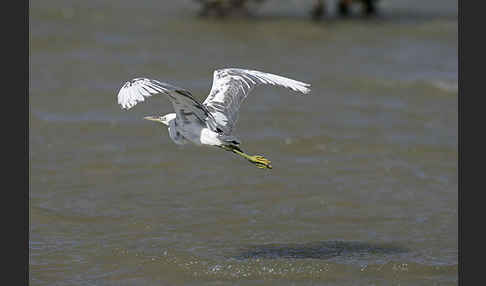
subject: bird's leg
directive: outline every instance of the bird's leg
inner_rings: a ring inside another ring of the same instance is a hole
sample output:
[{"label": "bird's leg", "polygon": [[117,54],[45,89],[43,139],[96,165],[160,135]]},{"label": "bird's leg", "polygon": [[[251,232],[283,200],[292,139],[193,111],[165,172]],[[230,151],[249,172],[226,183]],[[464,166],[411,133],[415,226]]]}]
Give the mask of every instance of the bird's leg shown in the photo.
[{"label": "bird's leg", "polygon": [[247,154],[242,150],[238,147],[234,145],[222,145],[220,147],[227,151],[230,151],[236,154],[241,156],[249,161],[259,168],[265,168],[272,169],[271,161],[270,161],[262,156],[258,155],[251,155]]}]

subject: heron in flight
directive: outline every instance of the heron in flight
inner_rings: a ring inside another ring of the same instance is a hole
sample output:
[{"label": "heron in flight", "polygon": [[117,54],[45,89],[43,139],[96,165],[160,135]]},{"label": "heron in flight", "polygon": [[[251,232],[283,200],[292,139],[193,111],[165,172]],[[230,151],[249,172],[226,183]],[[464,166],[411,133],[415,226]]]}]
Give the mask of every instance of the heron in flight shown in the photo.
[{"label": "heron in flight", "polygon": [[212,88],[206,100],[201,104],[195,99],[189,91],[175,86],[152,79],[144,78],[136,78],[123,84],[117,96],[118,102],[124,109],[129,109],[138,103],[153,95],[166,95],[173,105],[175,112],[164,115],[146,116],[144,119],[162,123],[168,126],[168,132],[171,139],[177,144],[181,145],[191,142],[197,145],[206,145],[219,147],[225,150],[230,151],[241,156],[260,168],[272,168],[271,161],[259,155],[249,155],[240,148],[240,140],[232,134],[238,117],[239,109],[241,104],[255,86],[263,84],[281,86],[302,94],[306,94],[310,92],[309,84],[273,74],[259,71],[233,68],[214,70]]}]

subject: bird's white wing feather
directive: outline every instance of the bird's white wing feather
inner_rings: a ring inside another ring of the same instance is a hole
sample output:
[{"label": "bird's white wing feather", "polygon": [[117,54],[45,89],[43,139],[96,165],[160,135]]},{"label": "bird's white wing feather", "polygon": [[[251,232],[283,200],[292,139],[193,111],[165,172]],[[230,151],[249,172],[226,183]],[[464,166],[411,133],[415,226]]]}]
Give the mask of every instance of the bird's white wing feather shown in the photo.
[{"label": "bird's white wing feather", "polygon": [[241,104],[255,86],[264,84],[284,87],[300,93],[306,94],[310,92],[310,84],[305,83],[274,74],[258,71],[233,68],[216,70],[213,75],[213,84],[210,93],[203,104],[212,115],[217,124],[218,128],[222,130],[225,134],[230,134],[234,127],[238,118],[239,109]]},{"label": "bird's white wing feather", "polygon": [[184,120],[192,115],[203,121],[210,115],[203,105],[200,104],[197,100],[193,98],[190,92],[184,89],[165,83],[156,80],[145,78],[136,78],[125,83],[121,88],[117,96],[119,104],[125,109],[129,109],[136,105],[139,102],[143,102],[148,97],[154,95],[163,94],[168,96],[173,105],[176,112],[177,119]]}]

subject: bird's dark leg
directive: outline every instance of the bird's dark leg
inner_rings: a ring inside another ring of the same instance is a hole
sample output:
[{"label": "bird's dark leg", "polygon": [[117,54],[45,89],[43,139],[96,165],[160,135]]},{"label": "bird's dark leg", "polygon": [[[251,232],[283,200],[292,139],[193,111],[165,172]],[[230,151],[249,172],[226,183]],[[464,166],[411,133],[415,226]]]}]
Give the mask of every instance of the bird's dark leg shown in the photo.
[{"label": "bird's dark leg", "polygon": [[226,14],[225,7],[225,1],[223,0],[199,0],[200,3],[201,1],[202,7],[199,13],[200,16],[211,16],[209,15],[214,14],[220,17],[224,17]]},{"label": "bird's dark leg", "polygon": [[272,169],[271,161],[270,161],[262,156],[256,155],[251,155],[247,154],[237,146],[235,145],[222,145],[218,146],[227,151],[230,151],[246,159],[252,163],[259,168],[265,168]]},{"label": "bird's dark leg", "polygon": [[316,1],[312,10],[311,13],[313,19],[316,20],[320,19],[325,13],[326,11],[325,2],[324,4],[323,0],[316,0]]},{"label": "bird's dark leg", "polygon": [[339,0],[338,5],[338,9],[340,16],[344,17],[349,16],[350,8],[351,3],[352,5],[352,0]]},{"label": "bird's dark leg", "polygon": [[375,0],[363,0],[363,8],[364,14],[368,16],[376,14]]}]

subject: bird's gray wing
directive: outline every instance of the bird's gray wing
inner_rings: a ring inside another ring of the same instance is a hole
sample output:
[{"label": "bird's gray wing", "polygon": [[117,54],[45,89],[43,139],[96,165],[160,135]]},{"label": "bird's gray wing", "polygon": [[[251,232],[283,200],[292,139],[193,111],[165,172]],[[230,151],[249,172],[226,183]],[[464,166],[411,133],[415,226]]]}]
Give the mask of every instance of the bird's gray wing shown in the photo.
[{"label": "bird's gray wing", "polygon": [[203,105],[193,98],[190,92],[184,89],[152,79],[144,78],[136,78],[126,82],[121,88],[117,96],[119,104],[125,109],[129,109],[136,105],[138,102],[142,102],[147,98],[153,95],[157,95],[162,94],[167,95],[173,106],[176,112],[177,119],[182,120],[189,119],[190,116],[194,116],[203,122],[212,117]]},{"label": "bird's gray wing", "polygon": [[305,83],[277,75],[258,71],[232,68],[222,69],[214,71],[212,88],[209,95],[203,103],[206,108],[212,115],[216,123],[218,128],[226,134],[231,134],[238,118],[239,109],[241,104],[255,86],[264,84],[280,86],[305,94],[310,92],[310,84]]}]

